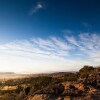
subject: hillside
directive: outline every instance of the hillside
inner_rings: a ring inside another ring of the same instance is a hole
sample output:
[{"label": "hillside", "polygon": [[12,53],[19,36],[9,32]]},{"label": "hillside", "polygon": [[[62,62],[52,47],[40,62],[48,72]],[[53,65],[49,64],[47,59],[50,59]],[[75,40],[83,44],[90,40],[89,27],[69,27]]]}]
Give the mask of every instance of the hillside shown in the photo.
[{"label": "hillside", "polygon": [[69,72],[64,72],[48,74],[39,74],[36,76],[32,76],[19,79],[14,79],[6,80],[0,83],[0,100],[100,100],[100,67],[84,66],[83,68],[78,71],[80,72],[73,72],[75,73]]}]

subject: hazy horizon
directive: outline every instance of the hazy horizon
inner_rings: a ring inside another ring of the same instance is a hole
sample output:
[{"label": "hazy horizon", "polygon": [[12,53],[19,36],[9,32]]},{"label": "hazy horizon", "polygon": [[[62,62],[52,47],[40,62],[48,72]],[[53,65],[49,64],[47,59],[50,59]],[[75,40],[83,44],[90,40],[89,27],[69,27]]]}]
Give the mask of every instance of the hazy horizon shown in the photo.
[{"label": "hazy horizon", "polygon": [[100,10],[100,1],[96,0],[86,1],[88,0],[33,0],[0,0],[0,72],[5,72],[26,73],[38,73],[51,72],[72,71],[77,71],[85,65],[97,66],[100,65]]}]

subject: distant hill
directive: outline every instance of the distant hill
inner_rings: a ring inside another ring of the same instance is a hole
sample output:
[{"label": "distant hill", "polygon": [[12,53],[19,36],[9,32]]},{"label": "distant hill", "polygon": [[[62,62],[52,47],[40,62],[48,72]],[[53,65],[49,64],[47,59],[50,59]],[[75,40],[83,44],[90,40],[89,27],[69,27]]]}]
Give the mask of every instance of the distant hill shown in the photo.
[{"label": "distant hill", "polygon": [[16,74],[13,72],[0,72],[0,75],[4,74],[2,75],[7,74]]}]

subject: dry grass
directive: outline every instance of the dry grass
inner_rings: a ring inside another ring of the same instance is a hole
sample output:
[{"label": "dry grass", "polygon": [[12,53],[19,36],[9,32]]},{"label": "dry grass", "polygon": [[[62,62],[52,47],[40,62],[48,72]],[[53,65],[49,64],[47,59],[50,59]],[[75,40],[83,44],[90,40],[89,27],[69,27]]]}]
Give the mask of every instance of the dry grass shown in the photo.
[{"label": "dry grass", "polygon": [[17,88],[17,86],[5,86],[0,90],[16,90]]}]

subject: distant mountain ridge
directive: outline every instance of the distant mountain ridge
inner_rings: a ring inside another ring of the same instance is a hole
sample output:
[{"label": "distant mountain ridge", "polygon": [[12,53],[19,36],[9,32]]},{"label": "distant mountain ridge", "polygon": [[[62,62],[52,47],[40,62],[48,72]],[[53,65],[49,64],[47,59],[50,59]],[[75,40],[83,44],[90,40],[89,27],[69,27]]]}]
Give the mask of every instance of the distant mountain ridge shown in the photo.
[{"label": "distant mountain ridge", "polygon": [[0,74],[16,74],[13,72],[0,72]]}]

